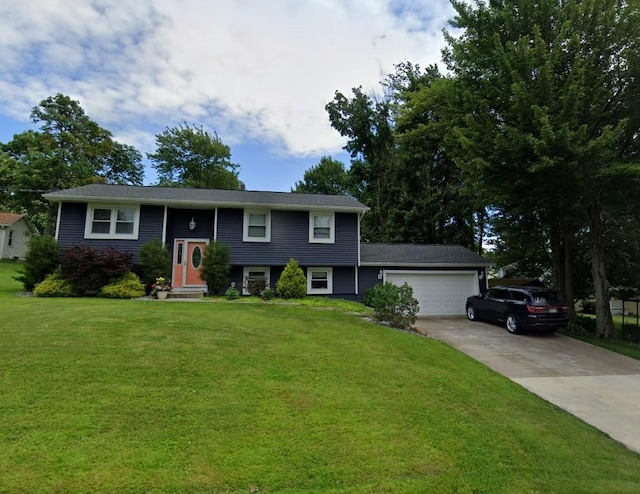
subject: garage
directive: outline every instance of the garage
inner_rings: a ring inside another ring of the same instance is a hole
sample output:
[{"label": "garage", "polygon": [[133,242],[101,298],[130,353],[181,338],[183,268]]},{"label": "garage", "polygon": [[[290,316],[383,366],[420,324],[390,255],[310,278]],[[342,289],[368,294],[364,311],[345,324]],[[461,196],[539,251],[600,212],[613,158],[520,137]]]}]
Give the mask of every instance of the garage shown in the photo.
[{"label": "garage", "polygon": [[419,316],[443,316],[464,315],[466,297],[486,291],[487,270],[491,264],[489,260],[460,245],[361,243],[361,261],[358,273],[358,285],[361,296],[377,284],[387,282],[400,286],[405,282],[413,288],[414,297],[419,301]]},{"label": "garage", "polygon": [[476,271],[396,271],[390,270],[384,272],[384,281],[400,286],[406,283],[413,288],[414,297],[419,301],[419,316],[442,316],[465,315],[465,303],[467,297],[478,293],[478,275]]}]

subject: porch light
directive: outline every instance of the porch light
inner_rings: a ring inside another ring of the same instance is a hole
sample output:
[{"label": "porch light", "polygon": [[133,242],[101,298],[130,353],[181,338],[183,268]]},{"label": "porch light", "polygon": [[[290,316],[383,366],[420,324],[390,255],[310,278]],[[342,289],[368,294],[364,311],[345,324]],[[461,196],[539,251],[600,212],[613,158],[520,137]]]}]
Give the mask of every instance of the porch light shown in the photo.
[{"label": "porch light", "polygon": [[381,280],[383,279],[383,270],[381,269],[378,274],[378,279]]},{"label": "porch light", "polygon": [[190,230],[195,230],[196,227],[196,223],[194,217],[192,217],[191,220],[188,225]]}]

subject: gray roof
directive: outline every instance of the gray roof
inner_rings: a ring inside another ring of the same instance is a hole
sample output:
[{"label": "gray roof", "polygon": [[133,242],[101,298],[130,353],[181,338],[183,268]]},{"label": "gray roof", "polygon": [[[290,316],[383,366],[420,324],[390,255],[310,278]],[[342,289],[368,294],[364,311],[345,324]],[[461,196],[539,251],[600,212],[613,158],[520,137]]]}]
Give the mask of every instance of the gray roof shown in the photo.
[{"label": "gray roof", "polygon": [[491,262],[485,258],[460,245],[407,244],[361,243],[361,264],[370,266],[431,267],[489,266]]},{"label": "gray roof", "polygon": [[284,192],[249,191],[181,188],[173,187],[138,186],[97,184],[92,184],[44,194],[45,198],[52,202],[133,202],[141,204],[167,205],[177,207],[208,208],[217,206],[242,207],[252,206],[285,209],[326,209],[349,212],[366,212],[369,208],[353,198],[348,196],[288,193]]}]

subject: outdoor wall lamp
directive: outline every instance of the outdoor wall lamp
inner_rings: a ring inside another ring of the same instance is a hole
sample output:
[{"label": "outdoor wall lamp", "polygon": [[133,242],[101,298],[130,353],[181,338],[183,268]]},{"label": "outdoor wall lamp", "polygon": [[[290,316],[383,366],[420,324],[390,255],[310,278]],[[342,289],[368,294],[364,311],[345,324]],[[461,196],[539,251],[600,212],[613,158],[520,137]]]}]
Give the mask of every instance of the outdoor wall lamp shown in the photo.
[{"label": "outdoor wall lamp", "polygon": [[484,271],[481,271],[479,274],[479,280],[483,280],[484,278]]},{"label": "outdoor wall lamp", "polygon": [[191,220],[188,225],[190,230],[194,231],[196,227],[196,223],[194,217],[192,217]]},{"label": "outdoor wall lamp", "polygon": [[379,280],[382,280],[383,278],[383,270],[379,270],[378,277]]}]

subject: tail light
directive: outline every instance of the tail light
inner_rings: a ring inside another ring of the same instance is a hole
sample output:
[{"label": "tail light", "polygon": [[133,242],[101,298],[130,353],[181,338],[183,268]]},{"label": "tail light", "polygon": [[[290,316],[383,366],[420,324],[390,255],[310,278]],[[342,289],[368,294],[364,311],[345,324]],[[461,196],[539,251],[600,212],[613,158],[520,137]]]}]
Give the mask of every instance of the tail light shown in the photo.
[{"label": "tail light", "polygon": [[553,313],[557,312],[564,314],[568,312],[568,307],[566,306],[551,307],[547,306],[539,306],[527,305],[527,311],[532,314]]}]

